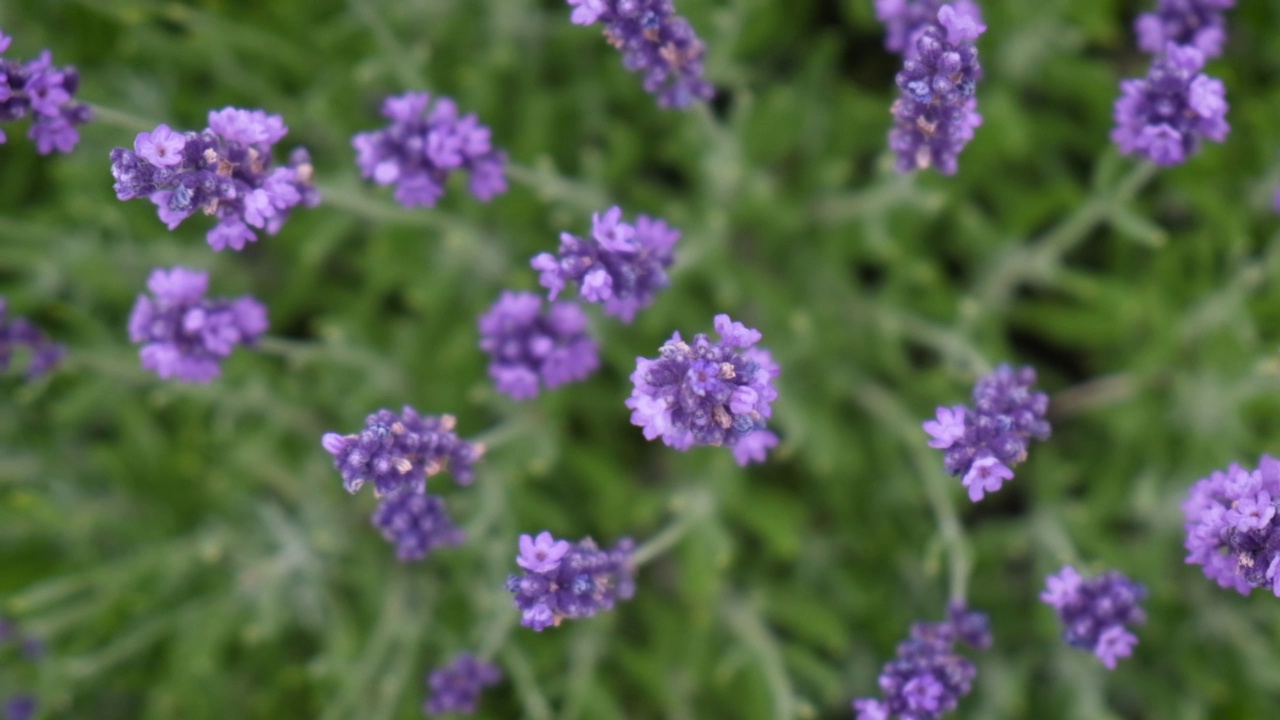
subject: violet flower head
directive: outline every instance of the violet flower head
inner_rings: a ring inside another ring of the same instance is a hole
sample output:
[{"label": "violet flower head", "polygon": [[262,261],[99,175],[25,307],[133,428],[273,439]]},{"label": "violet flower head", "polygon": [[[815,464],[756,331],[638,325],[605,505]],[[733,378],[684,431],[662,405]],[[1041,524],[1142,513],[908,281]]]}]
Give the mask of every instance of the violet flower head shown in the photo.
[{"label": "violet flower head", "polygon": [[25,318],[8,316],[6,300],[0,296],[0,372],[6,371],[12,361],[14,351],[24,347],[30,357],[24,379],[33,381],[52,371],[65,355],[66,351],[63,345],[53,342],[45,332]]},{"label": "violet flower head", "polygon": [[676,15],[673,0],[566,0],[573,9],[570,21],[577,25],[602,24],[607,41],[623,54],[623,64],[629,71],[642,75],[645,90],[656,97],[660,107],[682,109],[688,107],[696,100],[709,100],[714,94],[713,86],[703,78],[705,45],[684,17]]},{"label": "violet flower head", "polygon": [[969,610],[958,603],[948,607],[948,620],[938,623],[917,623],[912,626],[909,638],[898,646],[896,657],[885,665],[878,680],[883,698],[859,698],[852,703],[858,720],[934,720],[955,709],[960,699],[970,692],[977,670],[972,662],[955,652],[955,643],[961,641],[973,648],[984,649],[991,645],[989,622],[984,613]]},{"label": "violet flower head", "polygon": [[652,304],[656,294],[667,286],[669,281],[666,271],[674,262],[673,247],[680,237],[680,231],[668,227],[664,221],[639,215],[634,225],[623,221],[621,209],[615,206],[603,213],[592,214],[592,234],[585,239],[562,232],[558,257],[545,252],[532,258],[531,266],[540,272],[540,284],[548,290],[549,299],[554,300],[568,283],[577,283],[580,297],[590,302],[603,303],[605,313],[628,323],[634,319],[636,311]]},{"label": "violet flower head", "polygon": [[491,130],[480,123],[474,114],[460,115],[456,103],[448,97],[438,96],[433,100],[426,92],[410,92],[386,98],[381,112],[391,123],[384,129],[356,134],[351,142],[357,153],[357,163],[363,176],[381,186],[395,185],[395,200],[407,207],[433,207],[443,194],[450,173],[463,170],[469,172],[471,193],[478,199],[486,202],[507,190],[504,174],[507,162],[506,153],[491,146]]},{"label": "violet flower head", "polygon": [[250,296],[228,299],[206,299],[209,274],[180,267],[153,270],[146,284],[151,295],[139,295],[129,319],[129,335],[132,342],[143,344],[140,353],[142,367],[154,372],[161,378],[196,383],[208,383],[220,375],[222,361],[239,345],[253,346],[268,328],[266,307]]},{"label": "violet flower head", "polygon": [[1187,563],[1201,565],[1205,575],[1220,585],[1246,595],[1256,587],[1264,587],[1280,598],[1280,460],[1263,454],[1256,471],[1249,471],[1234,463],[1224,472],[1216,472],[1194,484],[1182,506],[1185,518]]},{"label": "violet flower head", "polygon": [[421,489],[410,485],[382,497],[372,516],[372,524],[380,531],[384,538],[395,546],[398,559],[405,562],[423,560],[433,549],[461,545],[465,540],[465,533],[455,525],[447,512],[444,500]]},{"label": "violet flower head", "polygon": [[[92,120],[92,108],[72,100],[79,86],[79,72],[72,66],[58,67],[53,66],[50,51],[44,50],[37,58],[23,62],[0,57],[0,123],[16,121],[29,115],[33,118],[27,136],[36,143],[37,151],[44,156],[55,151],[70,153],[80,140],[77,126]],[[0,30],[0,56],[8,49],[12,39]],[[0,144],[4,144],[8,138],[0,128]]]},{"label": "violet flower head", "polygon": [[1202,53],[1207,60],[1221,56],[1226,38],[1225,11],[1235,6],[1235,0],[1158,0],[1155,11],[1139,15],[1135,22],[1139,48],[1154,55],[1163,52],[1169,43],[1193,47]]},{"label": "violet flower head", "polygon": [[1141,154],[1160,166],[1180,165],[1198,151],[1203,140],[1224,141],[1230,128],[1225,118],[1228,108],[1223,81],[1203,75],[1204,55],[1194,47],[1168,44],[1164,55],[1155,60],[1146,78],[1121,81],[1121,95],[1115,103],[1114,114],[1116,125],[1110,136],[1124,155]]},{"label": "violet flower head", "polygon": [[885,25],[886,34],[885,47],[891,52],[913,56],[916,52],[916,41],[920,33],[937,19],[940,8],[945,4],[950,4],[955,11],[971,18],[978,24],[982,24],[982,14],[977,4],[971,0],[955,0],[949,3],[944,0],[875,0],[876,17]]},{"label": "violet flower head", "polygon": [[426,679],[430,694],[423,707],[424,714],[435,716],[448,713],[470,715],[476,711],[480,695],[484,688],[498,684],[503,676],[497,666],[467,652],[457,656],[446,666],[433,670]]},{"label": "violet flower head", "polygon": [[1029,442],[1032,438],[1044,440],[1050,433],[1050,426],[1045,418],[1048,407],[1048,395],[1030,390],[1037,379],[1034,370],[1028,366],[1015,370],[1006,363],[978,381],[973,392],[973,406],[939,406],[936,419],[923,422],[923,428],[931,437],[929,447],[946,450],[945,465],[947,472],[962,479],[972,501],[977,502],[990,492],[997,492],[1005,481],[1013,479],[1012,467],[1025,459]]},{"label": "violet flower head", "polygon": [[255,229],[262,229],[274,236],[297,206],[315,207],[321,198],[312,183],[313,170],[307,150],[298,147],[290,154],[287,166],[273,166],[272,148],[288,132],[281,117],[258,110],[246,110],[229,107],[208,113],[208,127],[200,132],[179,133],[163,123],[150,132],[138,133],[132,149],[117,147],[110,154],[117,198],[124,200],[145,197],[156,205],[159,217],[172,230],[197,211],[217,217],[217,223],[206,235],[207,242],[217,252],[229,247],[237,251],[258,239]]},{"label": "violet flower head", "polygon": [[588,317],[575,303],[551,302],[544,310],[542,298],[532,293],[506,291],[479,320],[480,347],[490,355],[489,373],[499,391],[518,401],[535,397],[542,386],[553,388],[584,379],[599,367],[598,346],[588,333]]},{"label": "violet flower head", "polygon": [[600,550],[589,537],[573,544],[555,538],[546,530],[535,539],[528,535],[520,536],[520,552],[516,561],[524,570],[523,575],[510,575],[505,586],[514,596],[514,606],[522,612],[521,624],[536,631],[560,624],[563,620],[589,617],[612,608],[617,601],[631,599],[635,589],[633,559],[634,543],[629,539],[622,539],[610,550]]},{"label": "violet flower head", "polygon": [[483,445],[462,440],[453,432],[457,422],[452,415],[424,416],[406,405],[399,414],[383,409],[368,416],[363,430],[352,435],[324,434],[321,446],[334,457],[334,466],[342,474],[345,490],[354,494],[367,482],[373,482],[375,495],[381,497],[406,488],[424,491],[427,478],[446,470],[451,471],[458,485],[470,485],[473,479],[472,465],[483,453]]},{"label": "violet flower head", "polygon": [[894,79],[901,93],[891,108],[895,123],[889,134],[889,146],[897,155],[896,168],[900,172],[931,168],[948,175],[956,173],[958,154],[971,139],[982,118],[976,111],[975,89],[982,72],[974,42],[986,29],[978,14],[957,10],[953,5],[943,5],[937,10],[936,21],[926,25],[914,35],[914,53],[907,55],[904,66]]},{"label": "violet flower head", "polygon": [[[704,334],[698,333],[691,343],[685,343],[678,331],[662,346],[656,359],[637,358],[637,368],[631,376],[634,388],[625,405],[632,410],[631,423],[641,427],[647,440],[661,439],[668,446],[684,452],[694,446],[727,446],[734,450],[735,459],[740,465],[763,459],[765,450],[777,442],[776,436],[752,435],[764,431],[777,391],[774,382],[780,370],[768,352],[755,346],[762,337],[759,332],[720,314],[715,317],[714,326],[722,339],[714,343]],[[746,445],[739,451],[738,444],[745,441]]]},{"label": "violet flower head", "polygon": [[1131,655],[1133,646],[1137,644],[1137,638],[1129,629],[1145,622],[1146,616],[1139,604],[1146,596],[1146,588],[1117,571],[1110,571],[1088,579],[1082,577],[1073,566],[1063,566],[1058,574],[1048,576],[1045,590],[1040,597],[1042,601],[1053,607],[1064,626],[1064,640],[1069,646],[1093,652],[1109,670],[1114,670],[1119,659]]}]

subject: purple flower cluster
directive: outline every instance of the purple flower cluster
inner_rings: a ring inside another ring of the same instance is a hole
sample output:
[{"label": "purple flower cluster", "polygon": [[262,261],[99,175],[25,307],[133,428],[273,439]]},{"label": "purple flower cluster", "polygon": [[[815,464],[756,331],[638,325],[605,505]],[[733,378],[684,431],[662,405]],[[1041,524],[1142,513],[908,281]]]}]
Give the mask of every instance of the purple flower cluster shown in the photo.
[{"label": "purple flower cluster", "polygon": [[[56,150],[65,153],[71,152],[80,139],[76,126],[92,120],[92,110],[86,105],[74,102],[72,98],[78,89],[79,79],[78,70],[69,66],[59,68],[53,66],[50,52],[46,49],[36,58],[24,63],[0,57],[0,123],[17,121],[31,114],[33,118],[27,136],[35,142],[39,153],[46,155]],[[0,55],[6,52],[13,39],[0,31]],[[0,128],[0,145],[7,141],[6,134]]]},{"label": "purple flower cluster", "polygon": [[986,649],[992,642],[987,615],[966,609],[963,605],[953,603],[948,609],[948,620],[938,623],[916,623],[911,628],[909,638],[898,646],[896,657],[885,665],[878,680],[883,699],[861,698],[853,702],[857,720],[933,720],[955,709],[959,700],[970,692],[977,670],[973,663],[955,652],[955,642],[961,641],[973,648]]},{"label": "purple flower cluster", "polygon": [[246,110],[229,107],[208,113],[208,128],[200,132],[178,133],[165,124],[137,135],[133,150],[117,147],[110,154],[117,198],[124,200],[145,197],[157,206],[159,218],[172,230],[198,210],[219,220],[207,234],[208,245],[219,251],[229,247],[238,251],[259,238],[251,228],[265,229],[269,234],[276,234],[296,206],[314,207],[319,201],[319,195],[312,184],[312,166],[306,149],[294,149],[285,167],[272,167],[272,147],[288,133],[282,117],[259,110]]},{"label": "purple flower cluster", "polygon": [[453,416],[423,416],[411,407],[405,406],[399,415],[384,408],[368,416],[363,430],[357,434],[343,435],[328,433],[322,437],[322,447],[334,457],[334,466],[342,475],[345,489],[354,495],[366,482],[373,481],[375,495],[381,497],[405,488],[424,490],[427,478],[447,469],[451,471],[457,484],[469,485],[473,480],[472,465],[483,453],[483,446],[462,440],[453,432],[456,422]]},{"label": "purple flower cluster", "polygon": [[622,53],[624,66],[629,70],[642,75],[645,90],[656,97],[660,106],[666,108],[686,108],[696,100],[708,100],[715,94],[712,85],[703,78],[705,45],[684,17],[676,15],[673,0],[566,0],[573,9],[571,20],[576,25],[602,24],[607,41]]},{"label": "purple flower cluster", "polygon": [[1200,51],[1207,60],[1221,55],[1226,36],[1225,11],[1234,7],[1236,0],[1157,0],[1156,11],[1140,14],[1135,22],[1135,31],[1140,49],[1154,55],[1163,52],[1169,43],[1193,47]]},{"label": "purple flower cluster", "polygon": [[889,51],[900,54],[913,55],[916,51],[916,41],[922,31],[936,20],[940,8],[945,4],[950,4],[956,12],[970,17],[980,24],[982,21],[981,10],[973,0],[955,0],[949,3],[944,0],[875,0],[876,17],[884,24],[886,32],[885,46]]},{"label": "purple flower cluster", "polygon": [[976,111],[975,89],[982,72],[974,42],[986,29],[974,4],[959,8],[943,4],[937,11],[937,23],[931,22],[912,34],[915,52],[907,55],[904,66],[895,79],[901,94],[890,109],[895,123],[889,134],[889,145],[897,156],[896,167],[900,173],[932,167],[947,175],[956,173],[958,154],[972,138],[982,118]]},{"label": "purple flower cluster", "polygon": [[146,284],[153,296],[139,295],[131,314],[128,327],[131,342],[143,344],[140,353],[142,366],[165,379],[174,378],[185,382],[208,383],[220,375],[220,363],[239,345],[253,345],[268,328],[266,308],[252,297],[210,300],[205,298],[208,287],[208,273],[175,267],[153,270]]},{"label": "purple flower cluster", "polygon": [[1138,604],[1146,597],[1146,589],[1142,584],[1134,582],[1118,571],[1110,571],[1095,577],[1083,579],[1073,566],[1064,566],[1058,574],[1047,577],[1046,589],[1040,596],[1041,600],[1053,607],[1064,626],[1064,640],[1070,646],[1093,652],[1107,668],[1113,670],[1119,658],[1129,657],[1138,640],[1127,628],[1144,623],[1146,615]]},{"label": "purple flower cluster", "polygon": [[1201,565],[1206,576],[1225,588],[1232,588],[1242,594],[1248,594],[1256,587],[1265,587],[1280,598],[1280,460],[1263,454],[1256,471],[1249,471],[1234,463],[1224,472],[1215,472],[1193,485],[1182,507],[1185,515],[1187,563]]},{"label": "purple flower cluster", "polygon": [[1224,141],[1230,128],[1225,118],[1228,109],[1223,82],[1203,74],[1204,54],[1194,47],[1169,43],[1163,56],[1156,58],[1146,78],[1124,80],[1114,110],[1116,125],[1110,136],[1124,155],[1139,153],[1158,165],[1170,166],[1181,164],[1197,152],[1203,140]]},{"label": "purple flower cluster", "polygon": [[28,381],[34,380],[51,371],[65,355],[65,347],[52,341],[45,332],[25,318],[8,316],[6,299],[0,296],[0,372],[6,371],[10,364],[14,351],[24,346],[31,357],[25,375]]},{"label": "purple flower cluster", "polygon": [[627,324],[633,320],[636,312],[652,303],[657,292],[669,285],[666,270],[674,262],[673,247],[680,237],[680,231],[668,227],[664,221],[639,215],[634,225],[623,221],[621,208],[614,206],[604,213],[592,214],[592,234],[586,239],[562,232],[559,257],[543,252],[532,259],[531,266],[540,272],[540,284],[549,290],[549,299],[554,300],[568,283],[578,283],[580,296],[589,302],[602,303],[606,314],[617,317]]},{"label": "purple flower cluster", "polygon": [[461,545],[465,540],[465,533],[455,525],[447,512],[444,500],[437,496],[426,493],[424,488],[405,486],[382,497],[372,516],[372,523],[396,549],[397,557],[402,561],[415,561],[424,559],[433,549]]},{"label": "purple flower cluster", "polygon": [[521,624],[536,631],[560,624],[561,620],[590,617],[601,611],[611,610],[616,601],[629,599],[635,591],[633,557],[634,543],[629,539],[621,539],[610,551],[600,550],[589,537],[575,544],[556,539],[546,530],[535,537],[520,535],[517,563],[524,571],[523,575],[510,575],[506,583],[506,589],[514,594],[514,606],[522,612]]},{"label": "purple flower cluster", "polygon": [[1017,370],[1006,364],[978,381],[973,392],[973,406],[938,406],[935,420],[924,421],[923,428],[931,437],[929,447],[946,450],[945,466],[949,474],[963,477],[962,483],[968,490],[971,501],[978,502],[988,492],[998,492],[1004,481],[1013,479],[1012,467],[1026,458],[1028,441],[1032,438],[1044,440],[1050,433],[1050,426],[1046,419],[1048,395],[1030,390],[1036,381],[1035,370],[1028,366]]},{"label": "purple flower cluster", "polygon": [[422,709],[428,715],[438,715],[447,713],[472,714],[476,711],[480,694],[485,687],[496,685],[502,680],[502,674],[497,666],[468,653],[464,653],[455,657],[447,666],[435,669],[428,676],[427,683],[430,694]]},{"label": "purple flower cluster", "polygon": [[474,114],[460,116],[456,102],[440,95],[432,101],[430,94],[423,92],[408,92],[386,98],[381,112],[391,123],[385,129],[355,134],[351,143],[357,151],[357,162],[363,176],[382,186],[396,185],[395,199],[406,207],[433,207],[444,193],[447,179],[453,171],[465,169],[470,173],[470,192],[482,201],[487,201],[507,190],[504,174],[507,161],[506,153],[491,146],[491,130],[480,123]]},{"label": "purple flower cluster", "polygon": [[632,410],[631,423],[643,428],[645,438],[651,440],[661,437],[666,445],[684,451],[695,445],[731,447],[739,465],[762,460],[766,449],[776,444],[778,438],[764,428],[777,392],[773,383],[780,371],[767,351],[754,347],[762,337],[759,332],[721,314],[714,317],[714,326],[721,339],[713,344],[705,334],[697,333],[692,343],[685,343],[678,331],[662,346],[657,359],[637,358],[637,368],[631,376],[634,388],[625,405]]},{"label": "purple flower cluster", "polygon": [[599,366],[598,346],[588,333],[587,315],[575,304],[564,302],[549,303],[544,311],[542,298],[535,294],[506,291],[478,321],[481,338],[480,347],[490,355],[489,375],[493,378],[498,390],[517,400],[535,397],[541,386],[552,388],[586,378]]}]

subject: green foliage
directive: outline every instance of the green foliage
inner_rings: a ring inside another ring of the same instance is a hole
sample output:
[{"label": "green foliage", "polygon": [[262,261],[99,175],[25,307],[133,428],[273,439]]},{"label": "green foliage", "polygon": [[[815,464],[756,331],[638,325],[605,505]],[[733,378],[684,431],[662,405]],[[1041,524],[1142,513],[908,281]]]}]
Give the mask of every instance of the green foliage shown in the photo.
[{"label": "green foliage", "polygon": [[[848,718],[850,698],[875,693],[875,675],[913,619],[939,617],[952,582],[993,617],[996,647],[978,658],[979,683],[956,716],[975,719],[1269,718],[1280,699],[1278,601],[1267,593],[1238,598],[1182,564],[1180,501],[1189,483],[1217,468],[1279,450],[1280,233],[1269,206],[1280,139],[1280,13],[1272,3],[1245,3],[1232,13],[1229,52],[1208,68],[1227,83],[1233,134],[1183,167],[1160,172],[1116,155],[1107,140],[1118,79],[1146,71],[1128,28],[1139,2],[987,0],[980,104],[986,120],[952,178],[895,175],[884,147],[896,60],[883,51],[870,0],[679,0],[709,46],[708,73],[723,91],[714,107],[661,112],[596,31],[572,26],[561,0],[319,0],[293,3],[35,0],[0,6],[0,21],[20,58],[47,46],[82,72],[81,98],[116,112],[89,126],[74,155],[41,159],[16,127],[0,151],[0,293],[72,349],[64,369],[34,385],[0,377],[0,609],[49,642],[37,689],[47,718],[417,718],[424,672],[460,651],[498,643],[515,614],[502,587],[520,531],[648,539],[688,508],[712,501],[670,550],[643,568],[636,598],[608,614],[537,635],[517,627],[497,656],[509,680],[485,696],[480,718]],[[665,217],[684,231],[672,288],[630,327],[597,317],[606,367],[589,381],[517,406],[492,392],[473,320],[506,287],[536,287],[526,260],[612,202]],[[191,129],[225,104],[279,112],[315,159],[326,205],[296,213],[281,233],[237,254],[208,251],[201,217],[168,234],[147,203],[114,200],[106,155],[160,121]],[[672,330],[703,332],[722,311],[759,328],[783,368],[774,424],[785,440],[766,466],[739,471],[725,450],[674,451],[643,440],[622,404],[636,355],[651,355]],[[404,567],[368,525],[371,496],[347,497],[318,440],[325,430],[352,431],[373,409],[403,405],[458,415],[461,433],[496,437],[473,488],[447,491],[474,542]],[[413,88],[450,94],[489,124],[514,161],[511,192],[484,206],[456,188],[437,210],[403,211],[357,178],[349,136],[377,126],[381,96]],[[238,352],[218,382],[202,388],[160,382],[140,368],[123,326],[151,267],[178,263],[210,270],[215,294],[256,293],[270,308],[273,335],[260,353]],[[963,401],[976,375],[1003,359],[1034,364],[1053,399],[1054,438],[1035,446],[1012,486],[973,507],[918,428],[937,404]],[[1150,586],[1149,617],[1135,655],[1113,673],[1060,643],[1052,612],[1036,600],[1046,574],[1078,558],[1091,570],[1113,565]]]}]

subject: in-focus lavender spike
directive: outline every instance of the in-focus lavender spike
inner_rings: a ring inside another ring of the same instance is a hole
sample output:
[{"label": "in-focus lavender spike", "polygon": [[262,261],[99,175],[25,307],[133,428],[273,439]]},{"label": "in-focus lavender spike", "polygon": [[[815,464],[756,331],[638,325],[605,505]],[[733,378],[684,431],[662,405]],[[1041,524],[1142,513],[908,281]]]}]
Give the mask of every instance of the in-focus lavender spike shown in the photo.
[{"label": "in-focus lavender spike", "polygon": [[405,406],[399,414],[383,409],[368,416],[363,431],[349,435],[328,432],[322,438],[322,447],[334,457],[334,466],[342,475],[345,489],[353,494],[368,482],[373,482],[375,495],[385,496],[405,488],[424,489],[427,478],[446,470],[451,471],[457,484],[470,485],[473,479],[473,463],[481,457],[484,449],[482,445],[461,440],[454,432],[456,421],[451,415],[423,416],[409,406]]},{"label": "in-focus lavender spike", "polygon": [[589,617],[612,608],[617,601],[631,598],[635,590],[633,554],[635,544],[629,539],[622,539],[610,550],[600,550],[590,538],[574,543],[556,539],[546,530],[536,537],[521,535],[517,563],[523,570],[523,575],[510,575],[505,586],[514,596],[514,606],[522,612],[522,625],[538,631],[560,624],[563,620]]}]

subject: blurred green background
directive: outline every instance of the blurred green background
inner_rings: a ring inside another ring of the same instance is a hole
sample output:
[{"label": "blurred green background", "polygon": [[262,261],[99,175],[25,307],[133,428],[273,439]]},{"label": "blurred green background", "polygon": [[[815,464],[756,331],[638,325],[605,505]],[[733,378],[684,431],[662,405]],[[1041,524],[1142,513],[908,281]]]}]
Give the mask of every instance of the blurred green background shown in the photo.
[{"label": "blurred green background", "polygon": [[[1269,718],[1280,701],[1280,599],[1224,592],[1183,561],[1180,501],[1192,481],[1237,459],[1252,466],[1280,432],[1280,233],[1269,200],[1280,175],[1280,5],[1249,2],[1231,13],[1228,51],[1208,68],[1228,84],[1232,135],[1180,168],[1158,172],[1116,154],[1107,141],[1118,80],[1146,73],[1130,24],[1152,2],[986,0],[979,130],[954,177],[895,175],[885,148],[896,59],[884,51],[871,0],[678,0],[705,41],[718,100],[687,113],[660,111],[596,30],[572,26],[562,0],[383,0],[177,3],[146,0],[9,0],[0,7],[0,27],[15,38],[9,57],[28,58],[44,47],[82,72],[81,98],[117,112],[87,127],[74,154],[41,158],[16,126],[0,151],[0,294],[71,348],[62,370],[35,385],[0,377],[0,609],[50,644],[35,681],[46,718],[417,718],[427,670],[496,636],[515,613],[502,587],[521,532],[645,540],[702,502],[712,507],[670,551],[642,569],[637,597],[609,613],[538,635],[518,627],[497,658],[508,680],[485,695],[479,718],[848,718],[851,698],[876,694],[876,675],[913,619],[937,619],[966,562],[970,604],[990,612],[996,639],[956,717],[978,720]],[[611,204],[665,217],[684,231],[671,288],[630,327],[595,315],[606,366],[588,381],[515,405],[492,392],[473,321],[504,288],[536,289],[527,259]],[[201,216],[169,234],[148,203],[115,201],[106,155],[158,122],[198,130],[208,111],[231,104],[283,114],[291,130],[279,149],[310,148],[326,200],[241,254],[210,252]],[[718,311],[757,327],[783,368],[773,427],[785,439],[766,465],[740,471],[725,450],[674,451],[644,440],[623,406],[636,355],[652,355],[672,331],[708,332]],[[404,405],[458,415],[460,433],[495,440],[472,488],[443,490],[473,542],[403,567],[368,523],[371,495],[348,496],[318,441],[325,430],[354,431],[371,410]],[[381,97],[413,88],[448,94],[479,115],[512,157],[511,192],[484,206],[456,185],[438,209],[405,211],[357,177],[349,136],[378,126]],[[238,351],[212,386],[168,384],[141,370],[124,324],[151,267],[179,264],[210,270],[213,295],[253,293],[270,307],[271,338],[258,353]],[[974,507],[918,427],[936,405],[964,402],[976,377],[1003,360],[1034,365],[1052,399],[1053,438],[1034,446],[1012,485]],[[1037,598],[1045,576],[1066,562],[1121,569],[1150,586],[1149,619],[1135,653],[1114,672],[1060,642],[1056,618]]]}]

